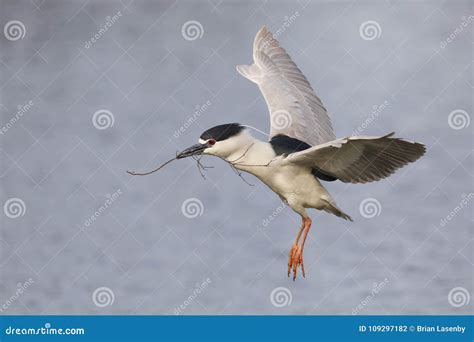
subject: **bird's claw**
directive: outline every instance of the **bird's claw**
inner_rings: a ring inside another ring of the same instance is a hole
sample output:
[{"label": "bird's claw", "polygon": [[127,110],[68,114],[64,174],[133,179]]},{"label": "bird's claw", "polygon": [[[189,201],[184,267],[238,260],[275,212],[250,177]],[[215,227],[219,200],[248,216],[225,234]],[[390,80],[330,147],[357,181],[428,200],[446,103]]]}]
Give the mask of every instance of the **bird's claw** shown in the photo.
[{"label": "bird's claw", "polygon": [[301,266],[302,272],[303,277],[305,277],[305,272],[301,247],[294,243],[291,248],[289,252],[288,261],[288,276],[289,278],[292,270],[293,272],[293,281],[295,281],[297,276],[297,272],[298,266],[302,265]]}]

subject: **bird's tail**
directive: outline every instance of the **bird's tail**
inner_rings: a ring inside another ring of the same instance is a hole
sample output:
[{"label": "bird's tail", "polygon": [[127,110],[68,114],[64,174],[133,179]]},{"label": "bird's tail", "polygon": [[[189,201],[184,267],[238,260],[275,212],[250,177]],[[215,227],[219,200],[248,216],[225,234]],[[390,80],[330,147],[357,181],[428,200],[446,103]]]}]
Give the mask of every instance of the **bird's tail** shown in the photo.
[{"label": "bird's tail", "polygon": [[327,204],[325,208],[322,210],[326,210],[325,211],[333,214],[346,220],[353,222],[353,219],[349,215],[345,213],[340,209],[338,208],[336,204],[325,200],[325,201]]}]

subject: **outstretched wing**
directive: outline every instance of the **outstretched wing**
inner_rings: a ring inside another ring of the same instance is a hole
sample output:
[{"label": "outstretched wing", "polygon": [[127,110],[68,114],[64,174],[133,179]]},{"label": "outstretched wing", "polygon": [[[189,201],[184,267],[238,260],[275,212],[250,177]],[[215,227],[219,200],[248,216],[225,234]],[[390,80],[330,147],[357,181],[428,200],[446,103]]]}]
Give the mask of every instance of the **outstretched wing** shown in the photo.
[{"label": "outstretched wing", "polygon": [[394,132],[385,136],[379,137],[375,137],[357,136],[336,140],[288,155],[284,162],[315,168],[326,174],[337,178],[344,182],[357,183],[363,183],[375,181],[385,178],[392,174],[398,169],[411,162],[415,161],[425,153],[425,146],[419,143],[407,141],[397,138],[392,137]]},{"label": "outstretched wing", "polygon": [[262,27],[256,35],[253,47],[253,53],[254,65],[238,65],[237,69],[239,73],[259,86],[269,109],[271,122],[270,137],[281,134],[296,138],[313,146],[330,141],[335,139],[330,119],[326,110],[321,101],[315,94],[309,82],[279,43],[266,28]]}]

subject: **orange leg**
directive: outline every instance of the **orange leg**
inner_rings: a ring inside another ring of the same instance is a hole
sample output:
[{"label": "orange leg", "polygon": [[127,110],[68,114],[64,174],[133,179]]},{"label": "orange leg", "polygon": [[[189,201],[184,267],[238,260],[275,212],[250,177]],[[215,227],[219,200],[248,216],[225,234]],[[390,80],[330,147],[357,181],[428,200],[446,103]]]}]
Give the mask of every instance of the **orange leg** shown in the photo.
[{"label": "orange leg", "polygon": [[305,226],[304,220],[303,218],[302,224],[298,233],[294,241],[293,242],[289,252],[288,259],[288,269],[287,274],[288,272],[288,277],[290,276],[291,270],[294,263],[294,257],[299,247],[298,246],[299,240],[304,230]]},{"label": "orange leg", "polygon": [[[298,233],[298,234],[293,243],[289,253],[288,264],[288,277],[293,269],[293,280],[296,280],[298,266],[301,265],[303,277],[305,277],[305,272],[303,260],[303,251],[306,239],[312,223],[311,218],[302,218],[302,225]],[[301,244],[299,246],[299,241],[301,237],[303,234],[303,239]]]}]

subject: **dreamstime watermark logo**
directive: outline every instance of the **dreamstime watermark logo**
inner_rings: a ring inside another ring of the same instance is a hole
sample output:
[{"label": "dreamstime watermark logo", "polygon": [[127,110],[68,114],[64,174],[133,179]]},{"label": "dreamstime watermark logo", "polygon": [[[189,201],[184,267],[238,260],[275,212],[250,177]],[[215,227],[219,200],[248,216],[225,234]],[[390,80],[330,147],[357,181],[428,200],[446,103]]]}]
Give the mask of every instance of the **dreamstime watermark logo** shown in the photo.
[{"label": "dreamstime watermark logo", "polygon": [[267,227],[268,227],[273,220],[284,210],[286,206],[284,202],[282,202],[282,204],[277,207],[270,215],[262,220],[262,226],[266,228]]},{"label": "dreamstime watermark logo", "polygon": [[113,113],[108,110],[102,109],[95,112],[92,118],[92,122],[95,128],[99,130],[104,130],[113,127],[115,121]]},{"label": "dreamstime watermark logo", "polygon": [[18,105],[17,107],[17,111],[13,116],[4,126],[0,128],[0,135],[3,135],[19,121],[22,116],[26,113],[34,106],[34,102],[30,100],[29,102],[24,105]]},{"label": "dreamstime watermark logo", "polygon": [[208,100],[202,105],[196,105],[195,108],[193,115],[189,116],[185,123],[176,130],[175,130],[174,134],[173,134],[175,138],[179,138],[200,116],[212,105],[212,101]]},{"label": "dreamstime watermark logo", "polygon": [[12,219],[15,219],[21,216],[24,216],[26,212],[26,206],[23,200],[19,198],[10,198],[5,202],[3,207],[4,213],[6,216]]},{"label": "dreamstime watermark logo", "polygon": [[291,126],[292,122],[292,118],[289,112],[285,110],[281,109],[273,112],[271,116],[271,127],[279,130],[287,128]]},{"label": "dreamstime watermark logo", "polygon": [[463,287],[456,287],[452,289],[451,289],[448,294],[448,301],[450,305],[456,308],[460,308],[461,307],[469,304],[470,300],[470,295],[467,289]]},{"label": "dreamstime watermark logo", "polygon": [[43,325],[45,326],[35,327],[27,327],[28,328],[22,327],[8,326],[5,330],[5,335],[22,336],[47,336],[58,335],[62,336],[67,335],[85,335],[85,328],[60,328],[52,327],[51,323],[48,322]]},{"label": "dreamstime watermark logo", "polygon": [[187,198],[182,204],[181,210],[183,215],[188,218],[192,219],[203,215],[204,209],[203,203],[197,198]]},{"label": "dreamstime watermark logo", "polygon": [[367,41],[375,40],[376,39],[380,38],[382,31],[381,27],[378,22],[377,22],[373,20],[369,20],[362,23],[359,28],[359,33],[361,38]]},{"label": "dreamstime watermark logo", "polygon": [[92,296],[93,303],[98,307],[100,307],[100,308],[112,305],[114,303],[115,297],[114,293],[110,288],[106,287],[100,287],[96,289],[95,289]]},{"label": "dreamstime watermark logo", "polygon": [[371,114],[353,131],[351,135],[354,136],[361,134],[390,104],[387,100],[382,103],[382,104],[378,105],[374,105]]},{"label": "dreamstime watermark logo", "polygon": [[450,213],[440,220],[440,227],[445,227],[448,223],[450,221],[461,211],[465,208],[470,201],[474,198],[474,193],[470,192],[472,193],[462,195],[462,200],[449,212]]},{"label": "dreamstime watermark logo", "polygon": [[14,41],[16,41],[24,38],[26,34],[26,30],[25,26],[21,21],[17,20],[13,20],[8,22],[7,22],[4,27],[4,34],[7,40]]},{"label": "dreamstime watermark logo", "polygon": [[121,189],[118,189],[118,190],[111,194],[107,194],[106,197],[107,198],[101,206],[84,222],[84,226],[87,227],[91,226],[102,213],[103,213],[113,204],[122,193]]},{"label": "dreamstime watermark logo", "polygon": [[284,21],[280,27],[273,34],[271,38],[265,41],[262,45],[264,49],[268,47],[272,42],[274,40],[275,40],[283,34],[296,20],[300,15],[301,14],[297,11],[292,14],[292,15],[283,17]]},{"label": "dreamstime watermark logo", "polygon": [[467,128],[470,124],[470,117],[468,113],[464,110],[460,109],[456,109],[451,112],[448,117],[448,124],[452,129],[456,130],[460,130],[464,128]]},{"label": "dreamstime watermark logo", "polygon": [[17,288],[14,294],[7,299],[1,306],[0,304],[0,312],[3,312],[7,310],[15,301],[19,299],[19,298],[34,282],[35,281],[31,278],[30,277],[27,281],[18,283]]},{"label": "dreamstime watermark logo", "polygon": [[99,30],[92,38],[85,42],[84,46],[87,50],[88,49],[98,41],[122,16],[121,10],[117,12],[117,13],[112,16],[108,16],[107,15],[105,24],[103,24]]},{"label": "dreamstime watermark logo", "polygon": [[364,298],[352,311],[352,315],[356,315],[373,300],[374,297],[389,283],[389,279],[385,278],[382,282],[378,283],[379,282],[375,282],[371,291],[369,295]]},{"label": "dreamstime watermark logo", "polygon": [[188,306],[192,304],[192,303],[209,285],[212,282],[210,278],[208,278],[203,281],[197,283],[194,290],[192,294],[188,296],[186,300],[184,302],[174,309],[174,314],[176,315],[180,315]]},{"label": "dreamstime watermark logo", "polygon": [[373,218],[380,215],[381,213],[382,208],[380,203],[377,199],[373,198],[367,198],[362,201],[359,206],[359,211],[361,215],[365,218]]},{"label": "dreamstime watermark logo", "polygon": [[463,16],[461,19],[462,21],[460,25],[444,40],[440,43],[440,47],[443,49],[447,47],[447,45],[455,40],[464,30],[470,23],[474,21],[474,16],[472,14],[468,17]]},{"label": "dreamstime watermark logo", "polygon": [[270,295],[270,301],[272,305],[278,308],[291,305],[292,301],[292,294],[291,292],[288,288],[284,287],[278,287],[274,289],[273,289]]},{"label": "dreamstime watermark logo", "polygon": [[198,21],[194,20],[190,20],[190,21],[185,22],[182,26],[181,32],[184,39],[191,41],[198,39],[202,39],[204,31],[202,24]]},{"label": "dreamstime watermark logo", "polygon": [[296,196],[297,194],[296,192],[289,194],[288,198],[281,202],[281,204],[275,208],[275,209],[272,213],[262,220],[262,225],[264,228],[268,227],[273,220],[281,213],[292,199],[292,198]]}]

